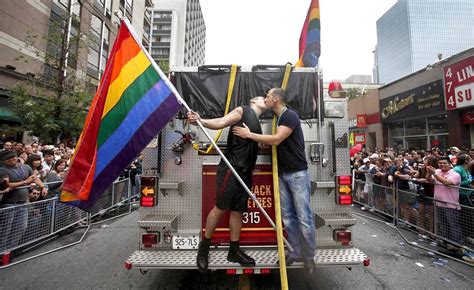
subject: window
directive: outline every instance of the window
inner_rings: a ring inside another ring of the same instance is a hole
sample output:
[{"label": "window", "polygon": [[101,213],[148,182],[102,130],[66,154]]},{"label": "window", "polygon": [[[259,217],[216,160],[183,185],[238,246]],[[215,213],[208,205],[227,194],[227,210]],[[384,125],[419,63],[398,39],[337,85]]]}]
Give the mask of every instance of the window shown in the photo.
[{"label": "window", "polygon": [[101,60],[101,65],[100,69],[101,73],[102,74],[105,69],[106,64],[108,59],[109,43],[109,30],[106,25],[105,27],[104,25],[104,32],[102,40],[103,41],[103,45],[101,55],[102,59]]},{"label": "window", "polygon": [[92,15],[91,24],[91,33],[95,36],[100,39],[102,26],[102,20],[97,17],[98,16]]},{"label": "window", "polygon": [[406,121],[406,128],[405,132],[407,136],[414,135],[426,135],[426,120],[425,118],[422,118],[418,119]]},{"label": "window", "polygon": [[99,52],[94,49],[90,48],[89,50],[88,57],[88,67],[89,67],[94,70],[98,70],[99,60]]},{"label": "window", "polygon": [[74,15],[79,17],[80,15],[81,5],[78,0],[72,0],[71,10],[72,10],[73,15]]},{"label": "window", "polygon": [[99,67],[99,61],[101,56],[100,49],[102,41],[102,31],[103,21],[95,15],[92,15],[91,20],[90,40],[88,56],[88,73],[94,77],[98,77]]},{"label": "window", "polygon": [[128,12],[132,13],[133,5],[133,0],[125,0],[125,7],[127,11]]},{"label": "window", "polygon": [[105,0],[106,2],[106,6],[105,4],[106,10],[106,16],[110,17],[109,18],[111,17],[112,5],[112,0]]},{"label": "window", "polygon": [[67,11],[68,11],[69,1],[70,0],[55,0],[54,2],[60,6],[62,8]]},{"label": "window", "polygon": [[393,123],[390,123],[389,126],[389,133],[391,137],[398,136],[403,136],[404,134],[404,127],[403,122],[397,122]]},{"label": "window", "polygon": [[447,122],[447,115],[438,115],[440,116],[429,117],[428,120],[428,132],[429,134],[433,134],[448,133]]}]

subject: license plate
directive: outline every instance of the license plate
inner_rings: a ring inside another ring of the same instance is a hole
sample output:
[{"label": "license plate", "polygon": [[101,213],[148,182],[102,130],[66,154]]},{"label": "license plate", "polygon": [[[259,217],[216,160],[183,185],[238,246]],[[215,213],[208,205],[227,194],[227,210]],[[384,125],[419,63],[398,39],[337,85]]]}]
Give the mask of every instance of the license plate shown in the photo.
[{"label": "license plate", "polygon": [[199,237],[198,235],[186,236],[181,236],[177,235],[179,236],[173,236],[172,239],[172,249],[197,249],[198,247],[199,241]]}]

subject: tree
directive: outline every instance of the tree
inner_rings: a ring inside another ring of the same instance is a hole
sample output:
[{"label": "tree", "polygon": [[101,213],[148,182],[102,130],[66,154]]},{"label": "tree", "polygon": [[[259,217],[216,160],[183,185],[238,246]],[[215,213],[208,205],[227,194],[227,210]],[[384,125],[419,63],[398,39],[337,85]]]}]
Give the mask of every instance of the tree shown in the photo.
[{"label": "tree", "polygon": [[157,64],[158,64],[158,65],[165,75],[168,75],[169,71],[169,61],[167,60],[159,60]]},{"label": "tree", "polygon": [[[86,38],[80,31],[79,17],[65,10],[63,15],[55,14],[50,18],[48,34],[40,37],[29,31],[26,37],[25,42],[30,50],[34,51],[37,57],[43,60],[42,71],[27,75],[28,79],[13,86],[11,90],[11,97],[12,109],[22,120],[21,129],[39,137],[44,142],[52,143],[69,138],[76,138],[81,131],[85,117],[87,105],[90,103],[91,95],[86,92],[86,81],[83,76],[79,76],[76,70],[79,63],[79,53],[82,47],[87,47]],[[46,50],[39,49],[39,43],[46,43]],[[26,58],[20,57],[16,59],[28,62]]]},{"label": "tree", "polygon": [[356,87],[354,87],[346,89],[346,93],[347,93],[348,100],[351,100],[356,98],[362,96],[362,90],[360,88]]}]

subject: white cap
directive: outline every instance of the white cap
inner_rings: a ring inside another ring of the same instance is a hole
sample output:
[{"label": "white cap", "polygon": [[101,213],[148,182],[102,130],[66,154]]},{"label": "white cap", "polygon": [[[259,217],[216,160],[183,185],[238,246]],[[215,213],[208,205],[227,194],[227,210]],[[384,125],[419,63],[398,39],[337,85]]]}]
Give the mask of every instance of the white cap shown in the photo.
[{"label": "white cap", "polygon": [[369,158],[365,158],[364,160],[363,158],[363,163],[370,162],[370,159]]},{"label": "white cap", "polygon": [[373,159],[378,159],[379,157],[379,155],[375,153],[374,153],[369,157]]}]

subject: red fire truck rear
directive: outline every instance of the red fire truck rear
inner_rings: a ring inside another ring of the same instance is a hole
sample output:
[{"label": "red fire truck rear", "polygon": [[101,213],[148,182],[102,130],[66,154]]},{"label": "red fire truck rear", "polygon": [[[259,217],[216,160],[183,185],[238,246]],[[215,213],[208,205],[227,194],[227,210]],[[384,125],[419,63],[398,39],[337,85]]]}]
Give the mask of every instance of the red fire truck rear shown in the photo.
[{"label": "red fire truck rear", "polygon": [[[176,68],[171,71],[170,78],[180,94],[190,107],[204,118],[222,117],[226,111],[230,111],[237,106],[244,105],[254,96],[265,96],[268,90],[274,87],[281,87],[285,76],[287,80],[288,105],[299,114],[304,134],[306,152],[312,187],[311,194],[311,206],[315,218],[317,249],[313,258],[317,266],[337,266],[368,265],[368,257],[353,245],[351,228],[357,221],[351,214],[352,196],[349,157],[347,103],[345,98],[337,98],[337,94],[328,95],[323,93],[321,76],[315,68],[290,68],[283,66],[261,66],[237,67],[236,74],[231,74],[231,66],[209,66]],[[151,269],[197,269],[196,263],[197,247],[204,233],[206,217],[214,205],[216,190],[216,169],[221,157],[213,150],[208,150],[210,142],[199,128],[189,125],[185,117],[186,111],[181,111],[145,150],[144,174],[142,181],[138,227],[140,228],[138,249],[126,261],[126,267],[145,271]],[[228,214],[222,218],[212,239],[209,263],[209,270],[224,269],[233,274],[248,273],[268,273],[271,269],[278,268],[278,252],[276,240],[276,232],[256,206],[253,200],[249,199],[248,212],[243,214],[243,224],[240,243],[247,253],[256,260],[256,266],[248,270],[236,263],[228,262],[226,258],[229,242]],[[275,221],[273,186],[274,175],[271,164],[271,150],[259,152],[251,190],[271,218]],[[271,113],[265,113],[260,120],[264,134],[271,134]],[[225,150],[227,133],[225,129],[217,143],[220,149]],[[303,263],[295,263],[287,268],[303,267]],[[210,131],[210,135],[216,136],[218,132]]]}]

